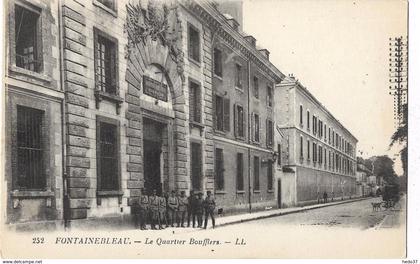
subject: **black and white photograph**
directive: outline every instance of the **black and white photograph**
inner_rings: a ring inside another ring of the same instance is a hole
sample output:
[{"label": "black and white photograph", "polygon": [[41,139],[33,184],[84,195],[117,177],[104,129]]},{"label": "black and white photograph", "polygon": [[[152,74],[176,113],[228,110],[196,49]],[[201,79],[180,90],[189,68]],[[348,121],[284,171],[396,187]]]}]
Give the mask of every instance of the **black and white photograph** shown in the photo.
[{"label": "black and white photograph", "polygon": [[407,259],[408,214],[415,211],[418,195],[409,191],[415,186],[416,170],[409,167],[420,159],[408,145],[408,123],[415,110],[409,101],[409,6],[409,0],[26,0],[5,0],[3,4],[3,27],[1,124],[1,217],[0,256],[14,263],[19,260],[78,259],[391,259],[416,264],[416,259]]}]

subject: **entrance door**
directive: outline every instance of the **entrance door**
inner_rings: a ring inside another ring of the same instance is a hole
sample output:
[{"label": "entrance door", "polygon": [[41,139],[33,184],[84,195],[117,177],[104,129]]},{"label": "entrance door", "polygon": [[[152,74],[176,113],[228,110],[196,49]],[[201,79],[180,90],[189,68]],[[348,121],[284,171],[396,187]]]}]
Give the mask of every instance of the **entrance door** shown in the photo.
[{"label": "entrance door", "polygon": [[281,179],[278,179],[277,184],[277,196],[278,208],[281,208]]},{"label": "entrance door", "polygon": [[147,140],[143,140],[144,152],[144,180],[145,178],[144,187],[146,188],[147,192],[152,193],[152,190],[156,190],[158,194],[162,192],[161,177],[161,168],[160,164],[161,158],[160,159],[161,151],[161,144],[158,142]]},{"label": "entrance door", "polygon": [[201,148],[201,144],[193,142],[191,142],[191,174],[192,186],[193,190],[201,190],[202,184],[202,159]]}]

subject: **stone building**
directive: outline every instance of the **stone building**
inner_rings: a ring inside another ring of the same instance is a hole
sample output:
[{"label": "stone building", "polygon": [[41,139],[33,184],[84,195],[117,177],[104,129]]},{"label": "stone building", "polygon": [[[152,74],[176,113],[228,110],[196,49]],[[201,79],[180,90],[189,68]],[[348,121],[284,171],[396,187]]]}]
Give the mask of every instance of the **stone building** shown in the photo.
[{"label": "stone building", "polygon": [[275,106],[276,138],[277,151],[281,154],[277,164],[276,177],[280,186],[278,196],[281,206],[291,206],[317,202],[326,191],[328,198],[343,199],[356,195],[356,155],[357,139],[298,81],[294,77],[290,76],[274,89],[277,101]]},{"label": "stone building", "polygon": [[142,187],[149,192],[155,188],[159,193],[174,190],[215,191],[220,209],[225,211],[255,208],[273,205],[273,131],[274,87],[284,76],[269,62],[267,50],[257,50],[253,36],[246,36],[238,29],[236,20],[222,14],[213,2],[179,1],[54,0],[14,0],[7,3],[7,40],[6,105],[6,136],[7,148],[4,198],[7,202],[6,222],[17,228],[24,227],[36,228],[35,222],[53,227],[66,226],[79,227],[131,223],[131,205],[140,197]]},{"label": "stone building", "polygon": [[372,171],[367,168],[363,163],[357,163],[356,176],[356,182],[357,188],[356,192],[358,196],[362,196],[363,197],[369,195],[371,191],[371,186],[369,186],[368,181],[369,177],[372,175]]}]

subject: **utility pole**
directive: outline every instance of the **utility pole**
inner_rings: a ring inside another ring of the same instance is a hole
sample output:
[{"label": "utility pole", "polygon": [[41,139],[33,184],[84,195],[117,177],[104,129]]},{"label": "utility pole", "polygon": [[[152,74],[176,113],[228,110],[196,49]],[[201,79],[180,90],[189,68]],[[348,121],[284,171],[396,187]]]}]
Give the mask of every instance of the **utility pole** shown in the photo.
[{"label": "utility pole", "polygon": [[401,37],[389,38],[389,84],[390,82],[389,90],[390,88],[389,94],[394,96],[394,118],[396,127],[400,127],[402,123],[403,119],[403,108],[406,107],[407,102],[408,90],[408,80],[407,76],[408,70],[408,43],[407,38]]}]

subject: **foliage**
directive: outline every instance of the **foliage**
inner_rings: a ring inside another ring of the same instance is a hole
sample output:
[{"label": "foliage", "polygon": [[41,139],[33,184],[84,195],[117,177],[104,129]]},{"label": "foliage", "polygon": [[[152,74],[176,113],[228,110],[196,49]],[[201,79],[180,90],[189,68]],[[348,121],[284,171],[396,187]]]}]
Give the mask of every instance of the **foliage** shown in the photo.
[{"label": "foliage", "polygon": [[402,106],[402,111],[403,117],[402,121],[401,126],[399,126],[392,136],[391,139],[390,147],[392,147],[397,142],[404,145],[403,149],[400,152],[400,154],[404,175],[407,175],[407,171],[408,151],[407,147],[408,133],[408,105],[406,104]]}]

